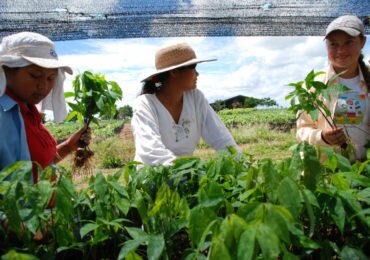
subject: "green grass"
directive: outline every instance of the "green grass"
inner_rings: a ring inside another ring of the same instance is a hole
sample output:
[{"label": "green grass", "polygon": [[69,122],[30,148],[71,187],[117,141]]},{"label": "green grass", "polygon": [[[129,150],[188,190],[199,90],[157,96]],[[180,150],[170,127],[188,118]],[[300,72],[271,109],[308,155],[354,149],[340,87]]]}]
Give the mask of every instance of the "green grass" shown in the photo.
[{"label": "green grass", "polygon": [[[271,109],[267,110],[245,109],[235,109],[233,110],[221,110],[220,115],[224,121],[229,122],[228,126],[236,142],[244,154],[251,155],[256,159],[271,158],[276,159],[289,157],[291,153],[288,148],[297,143],[295,136],[296,130],[290,128],[293,124],[294,115],[285,109]],[[119,131],[122,127],[124,122],[121,120],[102,121],[99,126],[92,125],[92,133],[93,139],[90,147],[95,153],[91,162],[94,168],[94,173],[100,170],[107,171],[113,168],[118,168],[133,160],[135,149],[133,140],[123,140],[119,138]],[[59,141],[76,131],[80,128],[80,124],[72,124],[52,125],[46,126]],[[201,140],[197,147],[194,155],[206,159],[212,158],[217,153]],[[73,155],[70,155],[60,163],[68,169],[72,169],[73,159]],[[229,123],[239,121],[236,127],[231,127],[235,123]],[[271,127],[277,127],[277,129],[271,129]],[[286,131],[277,130],[281,128]]]},{"label": "green grass", "polygon": [[[115,136],[123,126],[124,122],[123,120],[107,120],[105,121],[99,121],[99,125],[93,124],[89,125],[93,132],[93,135],[96,137],[106,138]],[[59,124],[47,123],[45,126],[52,134],[57,140],[62,140],[66,137],[78,131],[82,126],[77,122],[66,122],[68,123]]]},{"label": "green grass", "polygon": [[[289,148],[293,145],[297,143],[295,136],[296,131],[292,128],[289,132],[284,132],[276,130],[270,130],[268,125],[256,125],[252,126],[243,126],[231,129],[231,132],[236,142],[244,154],[252,155],[255,159],[270,158],[279,159],[289,157],[291,153],[290,154]],[[216,153],[211,149],[203,141],[201,141],[194,155],[204,158],[210,158]]]},{"label": "green grass", "polygon": [[[289,147],[297,143],[295,136],[295,129],[293,129],[288,132],[283,132],[276,130],[270,130],[267,125],[257,125],[253,126],[243,126],[231,129],[231,132],[238,145],[244,154],[252,155],[255,159],[270,158],[276,159],[289,157],[290,155]],[[94,152],[93,161],[91,162],[96,171],[99,170],[113,168],[117,162],[124,164],[133,160],[135,151],[134,143],[132,140],[126,141],[121,139],[117,136],[104,139],[99,138],[92,142],[90,147]],[[212,158],[216,152],[205,144],[202,139],[193,155],[206,159]],[[73,155],[70,155],[60,163],[68,169],[72,169]]]}]

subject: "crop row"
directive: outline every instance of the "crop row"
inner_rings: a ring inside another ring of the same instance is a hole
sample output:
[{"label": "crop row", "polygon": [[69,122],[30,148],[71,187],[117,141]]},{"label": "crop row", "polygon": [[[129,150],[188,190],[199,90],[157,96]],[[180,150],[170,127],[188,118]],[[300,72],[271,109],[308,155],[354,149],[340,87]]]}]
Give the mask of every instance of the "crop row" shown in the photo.
[{"label": "crop row", "polygon": [[[312,146],[302,143],[293,148],[291,157],[277,161],[266,159],[257,162],[246,156],[238,157],[236,151],[230,148],[231,155],[220,153],[218,157],[207,161],[196,157],[185,157],[177,159],[173,166],[139,167],[133,162],[112,175],[105,176],[101,173],[91,177],[87,187],[77,189],[70,178],[71,173],[57,166],[58,178],[54,184],[49,181],[52,170],[47,168],[36,186],[29,182],[32,166],[30,162],[18,162],[0,172],[0,216],[8,221],[7,228],[0,228],[0,254],[5,254],[4,259],[19,259],[27,253],[45,259],[260,259],[367,259],[370,254],[370,169],[368,162],[351,164],[347,159],[328,148],[318,151]],[[55,209],[45,209],[53,195],[55,202]],[[320,161],[324,152],[327,161]],[[11,181],[6,179],[12,173]]]},{"label": "crop row", "polygon": [[[91,127],[94,136],[97,137],[107,138],[116,135],[118,131],[122,128],[124,124],[123,120],[105,120],[99,122],[99,125],[92,124]],[[69,122],[62,124],[46,124],[47,128],[57,140],[61,140],[75,132],[79,130],[82,126],[77,122]]]}]

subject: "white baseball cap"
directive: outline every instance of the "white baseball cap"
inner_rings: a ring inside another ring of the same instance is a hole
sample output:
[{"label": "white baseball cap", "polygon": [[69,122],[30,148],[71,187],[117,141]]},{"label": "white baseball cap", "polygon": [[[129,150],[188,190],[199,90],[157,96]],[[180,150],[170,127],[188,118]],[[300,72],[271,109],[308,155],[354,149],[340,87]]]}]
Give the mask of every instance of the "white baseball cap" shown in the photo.
[{"label": "white baseball cap", "polygon": [[328,35],[334,31],[342,31],[346,33],[351,36],[355,37],[361,34],[364,35],[364,25],[362,21],[356,16],[352,15],[345,15],[337,18],[331,22],[328,26],[326,30],[325,39]]}]

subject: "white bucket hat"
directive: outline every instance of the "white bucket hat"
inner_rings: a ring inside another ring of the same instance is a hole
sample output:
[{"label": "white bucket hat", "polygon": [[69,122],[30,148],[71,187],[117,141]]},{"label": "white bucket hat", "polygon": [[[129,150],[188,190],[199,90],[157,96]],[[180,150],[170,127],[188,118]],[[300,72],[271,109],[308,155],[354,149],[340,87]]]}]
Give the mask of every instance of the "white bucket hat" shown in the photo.
[{"label": "white bucket hat", "polygon": [[41,67],[51,69],[59,69],[57,82],[47,97],[38,105],[42,111],[49,110],[53,111],[54,115],[54,121],[59,122],[63,121],[67,115],[66,105],[64,95],[63,85],[65,77],[64,72],[71,74],[73,73],[72,69],[59,60],[54,47],[54,43],[49,39],[41,34],[30,32],[21,32],[4,37],[1,42],[0,51],[0,96],[4,95],[6,86],[6,79],[3,66],[14,68],[28,66],[34,64]]},{"label": "white bucket hat", "polygon": [[334,31],[342,31],[353,37],[359,36],[360,34],[364,35],[365,31],[363,22],[356,16],[352,15],[345,15],[337,18],[330,23],[326,30],[325,37],[326,39],[328,35]]},{"label": "white bucket hat", "polygon": [[142,82],[150,79],[154,76],[164,72],[172,70],[177,68],[184,67],[200,63],[205,62],[215,61],[217,59],[198,59],[193,49],[186,43],[180,43],[164,47],[158,50],[155,55],[155,63],[156,71],[152,73],[148,76],[142,80]]}]

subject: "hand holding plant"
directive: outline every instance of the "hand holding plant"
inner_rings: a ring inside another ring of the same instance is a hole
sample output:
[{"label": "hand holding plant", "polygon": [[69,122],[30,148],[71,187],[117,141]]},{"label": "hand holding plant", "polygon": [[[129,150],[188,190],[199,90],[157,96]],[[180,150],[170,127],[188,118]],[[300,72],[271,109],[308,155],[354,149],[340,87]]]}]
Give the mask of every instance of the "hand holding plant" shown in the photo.
[{"label": "hand holding plant", "polygon": [[328,80],[326,84],[320,81],[316,81],[315,78],[319,75],[323,74],[325,72],[317,72],[311,71],[306,77],[304,81],[288,84],[296,89],[288,94],[285,99],[290,101],[291,105],[289,109],[296,113],[298,118],[302,112],[308,113],[314,122],[318,119],[319,113],[323,116],[331,128],[332,129],[324,129],[322,133],[322,137],[328,144],[339,145],[343,148],[347,148],[347,138],[342,129],[338,128],[335,122],[330,110],[323,101],[323,99],[330,101],[333,94],[338,94],[350,90],[348,87],[340,84],[329,84],[342,74],[338,74]]},{"label": "hand holding plant", "polygon": [[[89,71],[85,71],[84,73],[77,75],[73,82],[74,92],[65,92],[65,98],[74,97],[75,103],[68,102],[68,104],[72,110],[66,120],[69,121],[75,118],[83,125],[88,129],[91,122],[93,122],[98,125],[98,118],[113,116],[116,112],[116,101],[122,99],[122,90],[116,82],[106,80],[104,75],[98,74],[94,74]],[[75,157],[75,167],[80,168],[84,166],[92,156],[93,152],[88,147],[89,142],[84,141],[83,138],[79,140],[77,151]]]}]

